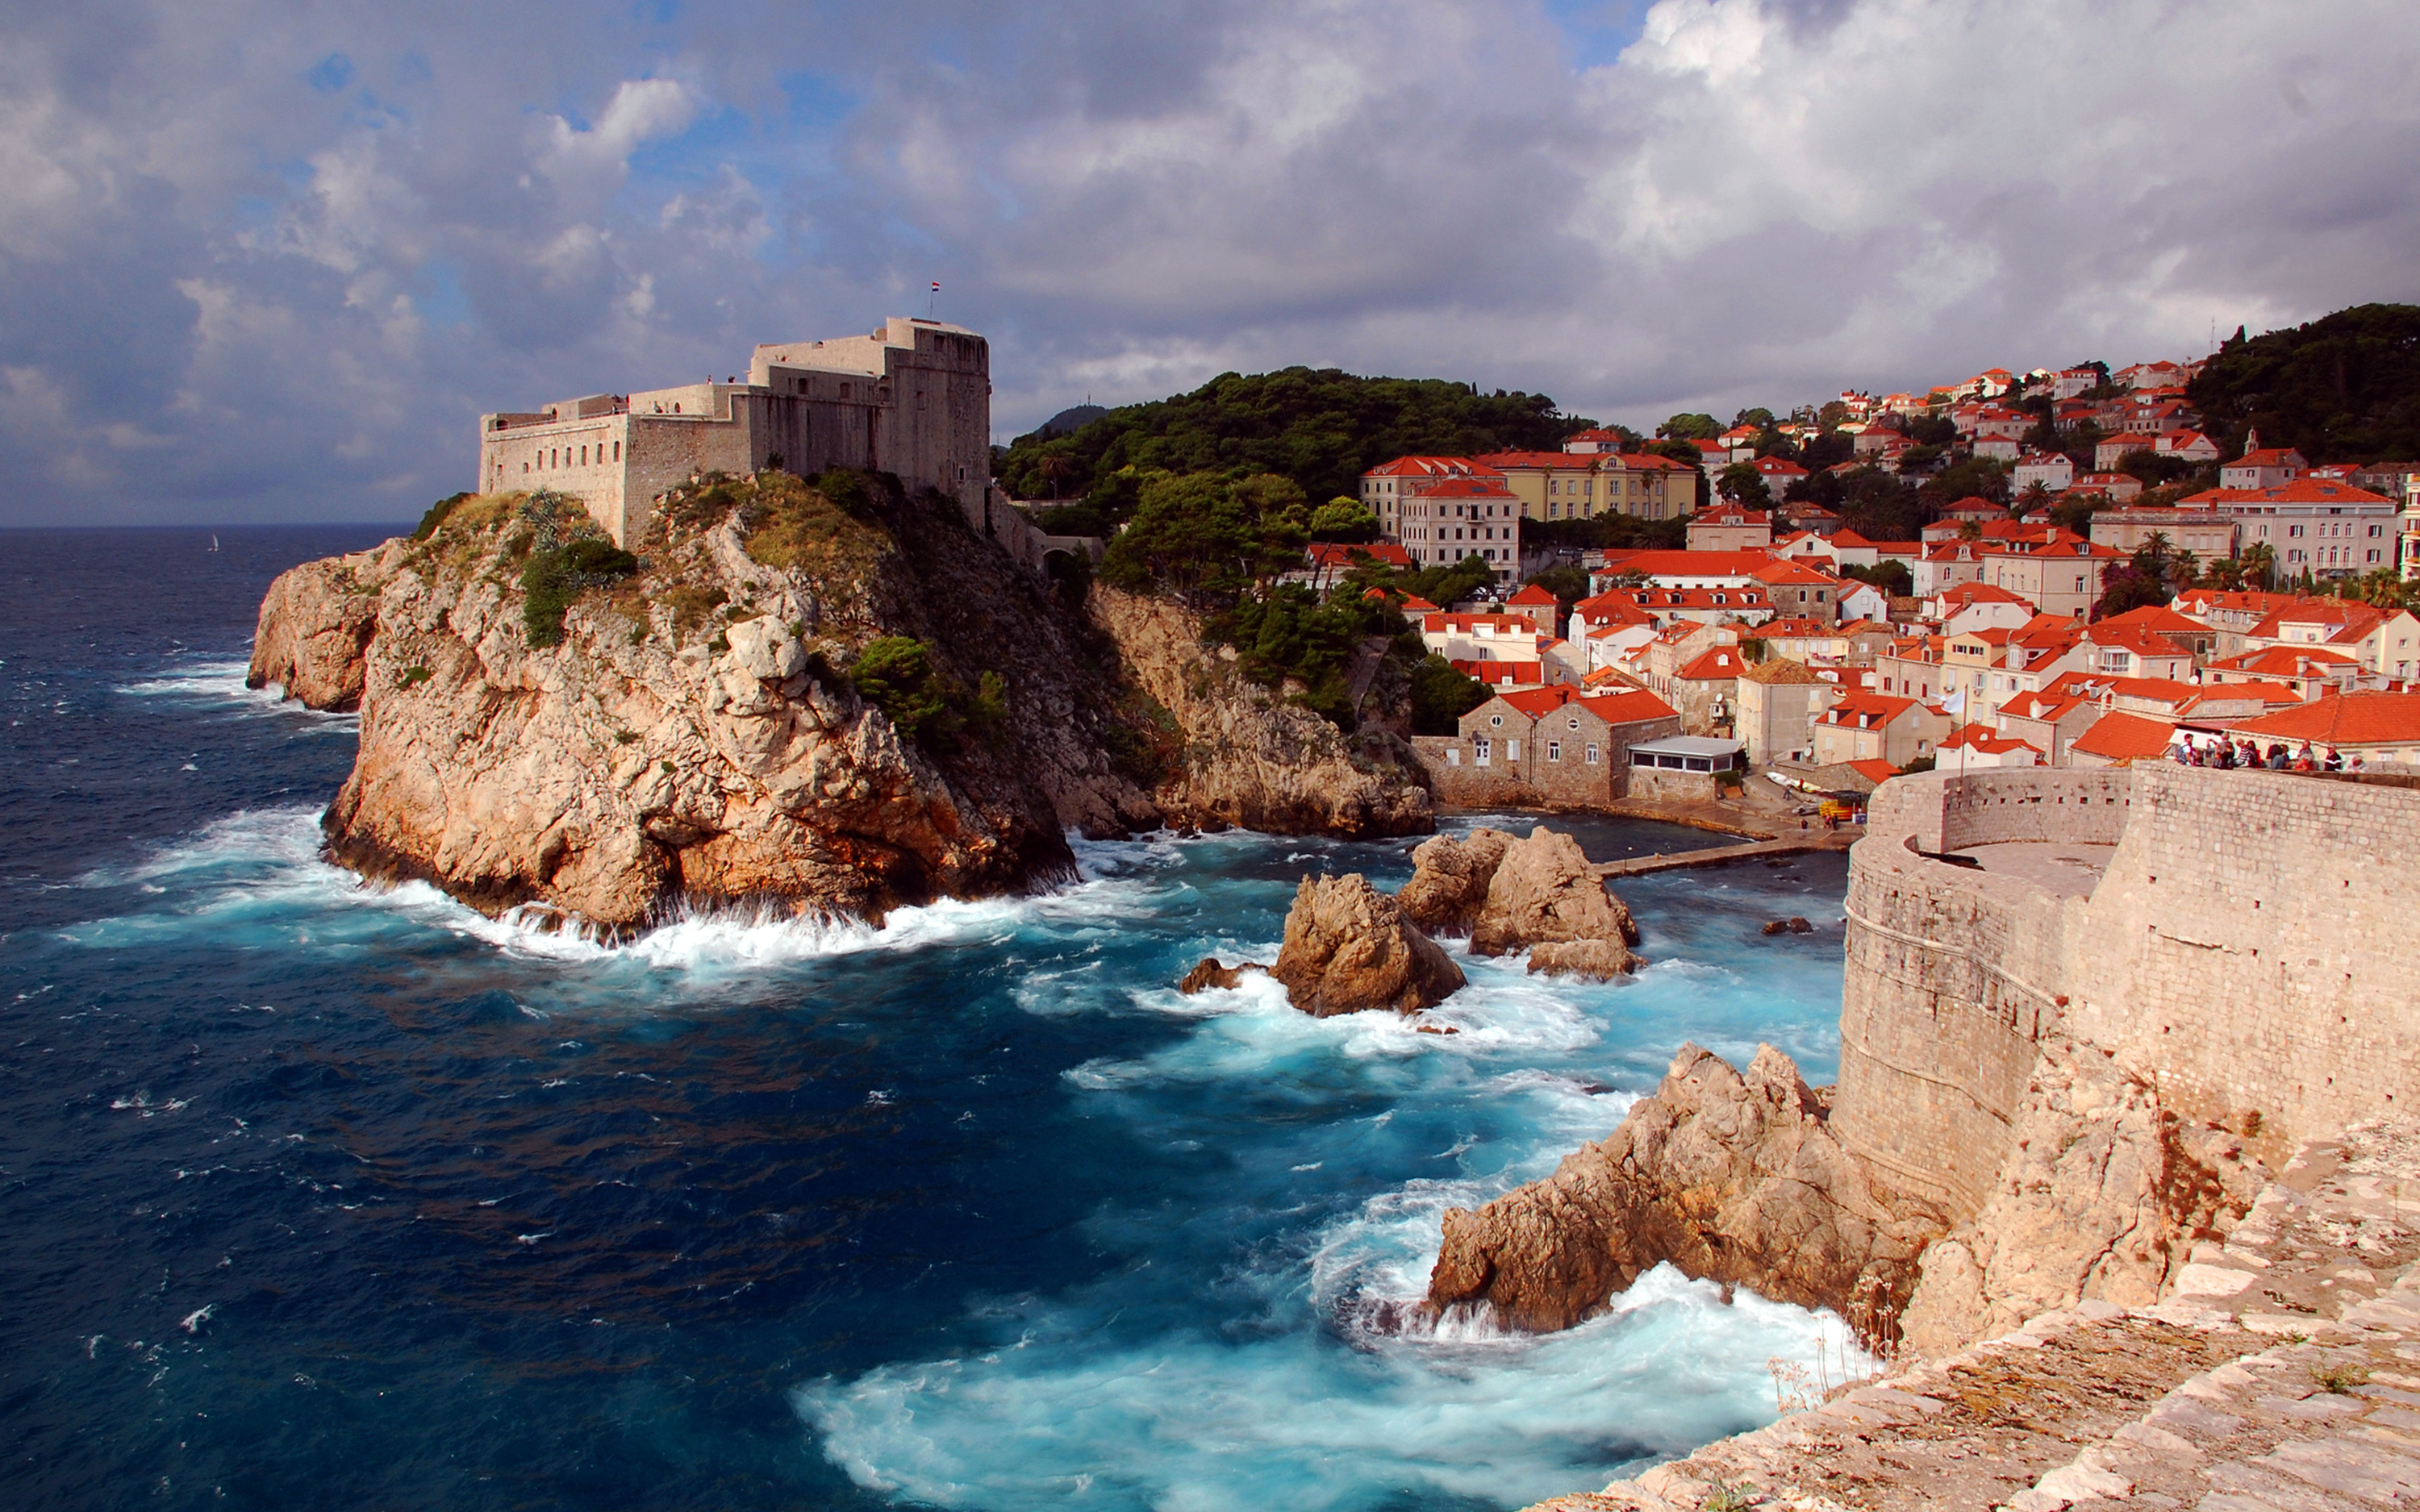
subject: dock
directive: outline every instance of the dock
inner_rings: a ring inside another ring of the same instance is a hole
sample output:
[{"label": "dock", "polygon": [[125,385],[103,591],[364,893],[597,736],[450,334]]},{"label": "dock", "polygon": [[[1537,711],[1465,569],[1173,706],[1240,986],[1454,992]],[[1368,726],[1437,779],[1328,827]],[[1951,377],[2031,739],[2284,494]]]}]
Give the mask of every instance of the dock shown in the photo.
[{"label": "dock", "polygon": [[1836,831],[1814,831],[1783,838],[1595,864],[1595,872],[1606,881],[1669,871],[1710,867],[1740,860],[1775,857],[1820,852],[1844,851],[1865,833],[1859,826],[1847,826]]}]

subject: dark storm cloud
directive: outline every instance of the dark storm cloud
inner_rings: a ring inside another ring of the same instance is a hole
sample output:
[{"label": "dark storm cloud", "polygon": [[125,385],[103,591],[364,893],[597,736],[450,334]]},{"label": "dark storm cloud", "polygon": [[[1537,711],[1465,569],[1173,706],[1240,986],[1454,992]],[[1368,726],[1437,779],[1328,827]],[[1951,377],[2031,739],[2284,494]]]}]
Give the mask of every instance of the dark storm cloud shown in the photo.
[{"label": "dark storm cloud", "polygon": [[754,341],[867,329],[944,282],[943,314],[992,333],[1003,432],[1079,398],[1149,398],[1219,372],[1305,362],[1546,390],[1575,409],[1626,419],[1820,398],[1843,383],[1907,387],[1997,365],[2190,354],[2216,323],[2277,324],[2363,299],[2418,297],[2414,23],[2400,5],[1923,3],[1919,0],[1668,0],[1656,6],[1370,0],[692,7],[327,7],[109,0],[0,19],[0,520],[404,517],[465,481],[479,410],[735,371]]}]

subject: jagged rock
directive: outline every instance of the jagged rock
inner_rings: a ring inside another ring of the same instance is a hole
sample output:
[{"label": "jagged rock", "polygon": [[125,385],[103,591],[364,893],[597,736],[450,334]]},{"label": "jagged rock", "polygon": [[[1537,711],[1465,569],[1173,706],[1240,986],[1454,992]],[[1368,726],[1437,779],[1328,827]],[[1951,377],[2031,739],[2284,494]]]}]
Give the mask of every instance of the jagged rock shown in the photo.
[{"label": "jagged rock", "polygon": [[1745,1077],[1702,1047],[1683,1045],[1656,1092],[1637,1104],[1611,1138],[1567,1156],[1554,1175],[1474,1210],[1449,1211],[1426,1303],[1432,1313],[1483,1302],[1501,1324],[1534,1331],[1566,1328],[1592,1315],[1653,1264],[1668,1260],[1688,1275],[1741,1286],[1776,1300],[1836,1309],[1869,1335],[1902,1309],[1922,1245],[1945,1227],[1933,1210],[1877,1187],[1830,1134],[1823,1100],[1806,1086],[1788,1056],[1761,1046]]},{"label": "jagged rock", "polygon": [[276,578],[265,596],[246,682],[253,688],[280,684],[287,696],[317,710],[350,712],[362,704],[366,670],[365,653],[378,624],[379,598],[375,590],[365,591],[356,571],[376,562],[374,553],[306,563]]},{"label": "jagged rock", "polygon": [[1265,972],[1268,968],[1260,963],[1245,961],[1231,968],[1225,966],[1215,957],[1204,958],[1188,971],[1179,983],[1179,992],[1188,995],[1209,989],[1232,989],[1238,985],[1246,972]]},{"label": "jagged rock", "polygon": [[1486,895],[1473,924],[1470,949],[1475,954],[1497,955],[1541,943],[1600,939],[1634,946],[1640,942],[1639,931],[1627,906],[1612,896],[1572,836],[1539,826],[1526,839],[1508,842],[1489,881]]},{"label": "jagged rock", "polygon": [[1770,920],[1761,927],[1761,933],[1766,936],[1813,933],[1813,926],[1804,918],[1793,917],[1789,918]]},{"label": "jagged rock", "polygon": [[1303,878],[1286,922],[1283,947],[1271,974],[1287,987],[1293,1006],[1319,1017],[1383,1008],[1409,1013],[1434,1005],[1465,984],[1463,973],[1443,949],[1411,924],[1395,900],[1375,890],[1361,874]]},{"label": "jagged rock", "polygon": [[1432,933],[1468,933],[1484,902],[1497,869],[1508,846],[1515,843],[1515,836],[1497,829],[1480,827],[1462,840],[1441,835],[1424,841],[1413,851],[1415,873],[1396,896],[1407,915],[1419,927]]},{"label": "jagged rock", "polygon": [[1618,942],[1607,938],[1543,943],[1530,949],[1527,968],[1530,974],[1573,975],[1604,981],[1633,973],[1646,963]]},{"label": "jagged rock", "polygon": [[1787,920],[1787,927],[1790,933],[1800,934],[1813,933],[1813,927],[1809,921],[1800,917],[1792,917]]},{"label": "jagged rock", "polygon": [[1407,744],[1373,730],[1373,746],[1350,739],[1330,721],[1246,679],[1230,657],[1204,652],[1200,616],[1170,598],[1139,595],[1095,585],[1088,601],[1088,613],[1115,642],[1125,671],[1140,692],[1166,713],[1181,736],[1152,796],[1171,827],[1247,828],[1271,833],[1324,833],[1368,839],[1425,832],[1434,827],[1434,811],[1424,779]]},{"label": "jagged rock", "polygon": [[1919,1354],[1940,1354],[2014,1328],[2038,1314],[2091,1299],[2137,1307],[2156,1302],[2197,1239],[2222,1237],[2257,1197],[2268,1173],[2227,1131],[2188,1122],[2160,1106],[2154,1088],[2125,1073],[2105,1051],[2055,1041],[2046,1044],[2015,1120],[2008,1156],[1981,1211],[1928,1250],[1905,1321],[1906,1343]]}]

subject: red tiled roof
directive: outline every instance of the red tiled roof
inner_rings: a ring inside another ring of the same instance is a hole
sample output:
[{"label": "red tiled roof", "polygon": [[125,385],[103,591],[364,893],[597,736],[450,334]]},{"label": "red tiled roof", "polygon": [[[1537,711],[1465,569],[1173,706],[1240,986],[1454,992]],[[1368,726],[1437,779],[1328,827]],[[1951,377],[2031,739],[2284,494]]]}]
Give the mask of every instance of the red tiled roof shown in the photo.
[{"label": "red tiled roof", "polygon": [[1558,601],[1555,594],[1533,583],[1526,586],[1507,601],[1509,606],[1542,607],[1556,605]]},{"label": "red tiled roof", "polygon": [[1747,665],[1735,647],[1719,646],[1709,650],[1676,671],[1675,677],[1689,680],[1734,680]]},{"label": "red tiled roof", "polygon": [[1653,693],[1641,689],[1628,689],[1622,691],[1591,695],[1581,700],[1582,705],[1609,724],[1620,724],[1677,717],[1676,711]]},{"label": "red tiled roof", "polygon": [[2070,743],[2071,752],[2093,755],[2116,764],[2164,756],[2172,740],[2175,727],[2170,722],[2132,714],[2113,711],[2104,715]]},{"label": "red tiled roof", "polygon": [[1453,477],[1420,491],[1419,497],[1425,499],[1459,499],[1514,500],[1515,496],[1499,483],[1488,480],[1501,475],[1490,473],[1487,477]]},{"label": "red tiled roof", "polygon": [[1414,564],[1406,550],[1401,545],[1389,542],[1369,543],[1314,543],[1308,549],[1313,568],[1350,565],[1357,555],[1389,566],[1409,569]]},{"label": "red tiled roof", "polygon": [[2304,477],[2263,488],[2214,488],[2186,497],[2180,503],[2218,505],[2262,502],[2295,503],[2392,503],[2386,497],[2347,484]]},{"label": "red tiled roof", "polygon": [[1990,726],[1971,722],[1959,728],[1941,743],[1941,748],[1962,747],[1989,754],[1999,754],[2017,749],[2031,750],[2038,758],[2043,754],[2039,748],[2021,739],[2003,735]]},{"label": "red tiled roof", "polygon": [[2420,693],[2356,692],[2326,695],[2306,703],[2237,723],[2233,729],[2242,733],[2342,746],[2409,744],[2420,746]]}]

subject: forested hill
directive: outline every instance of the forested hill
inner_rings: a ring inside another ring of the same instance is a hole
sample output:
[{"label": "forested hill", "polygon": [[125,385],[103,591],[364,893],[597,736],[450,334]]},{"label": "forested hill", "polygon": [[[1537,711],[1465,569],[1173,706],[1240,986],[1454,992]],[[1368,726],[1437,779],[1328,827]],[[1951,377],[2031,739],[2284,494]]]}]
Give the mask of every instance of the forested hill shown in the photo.
[{"label": "forested hill", "polygon": [[2223,346],[2189,387],[2189,397],[2204,417],[2205,428],[2228,457],[2239,454],[2247,432],[2256,428],[2263,447],[2295,447],[2313,464],[2420,459],[2420,305],[2375,303],[2348,308],[2310,323],[2245,340],[2241,332]]},{"label": "forested hill", "polygon": [[1312,501],[1357,495],[1358,475],[1370,467],[1404,455],[1468,455],[1506,449],[1558,450],[1568,436],[1594,423],[1559,414],[1551,397],[1523,393],[1481,393],[1458,381],[1359,377],[1340,371],[1295,367],[1259,376],[1222,375],[1190,393],[1118,409],[1068,435],[1046,440],[1037,434],[1018,438],[1009,448],[999,474],[1009,493],[1020,498],[1078,500],[1093,492],[1096,481],[1127,467],[1182,473],[1242,469],[1290,477]]}]

